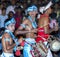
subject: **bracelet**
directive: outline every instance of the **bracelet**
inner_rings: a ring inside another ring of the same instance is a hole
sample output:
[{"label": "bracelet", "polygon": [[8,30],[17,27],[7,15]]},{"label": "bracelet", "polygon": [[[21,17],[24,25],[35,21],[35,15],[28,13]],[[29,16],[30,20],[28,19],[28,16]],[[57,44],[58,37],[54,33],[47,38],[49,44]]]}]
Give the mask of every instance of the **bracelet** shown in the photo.
[{"label": "bracelet", "polygon": [[13,49],[13,50],[15,53],[17,49],[16,45]]},{"label": "bracelet", "polygon": [[15,41],[15,43],[19,40],[17,39],[13,40]]},{"label": "bracelet", "polygon": [[15,42],[16,46],[18,46],[20,44],[17,40],[17,42]]}]

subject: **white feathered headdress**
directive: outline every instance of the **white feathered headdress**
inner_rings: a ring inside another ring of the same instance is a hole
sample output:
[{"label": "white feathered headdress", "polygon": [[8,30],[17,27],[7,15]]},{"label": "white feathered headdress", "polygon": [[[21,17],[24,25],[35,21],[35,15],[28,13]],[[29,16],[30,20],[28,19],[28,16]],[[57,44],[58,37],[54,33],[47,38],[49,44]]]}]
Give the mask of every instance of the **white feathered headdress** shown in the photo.
[{"label": "white feathered headdress", "polygon": [[53,3],[50,1],[46,6],[40,7],[39,11],[43,14],[43,12],[47,10]]}]

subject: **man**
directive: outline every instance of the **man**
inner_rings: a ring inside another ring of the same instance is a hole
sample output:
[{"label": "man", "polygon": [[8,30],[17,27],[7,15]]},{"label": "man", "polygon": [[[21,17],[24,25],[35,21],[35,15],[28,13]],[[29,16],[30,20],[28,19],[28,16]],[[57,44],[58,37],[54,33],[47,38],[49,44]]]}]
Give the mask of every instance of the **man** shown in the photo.
[{"label": "man", "polygon": [[[13,33],[15,29],[15,21],[13,17],[12,19],[8,19],[5,21],[5,28],[7,29],[5,30],[4,34],[2,35],[2,47],[3,47],[3,52],[2,54],[1,57],[14,57],[13,51],[14,47],[17,47],[22,42],[22,39],[19,39],[19,40],[15,38],[14,34]],[[13,42],[13,41],[15,41]],[[15,42],[15,43],[14,43]]]},{"label": "man", "polygon": [[8,15],[6,15],[6,8],[2,8],[2,14],[0,16],[0,28],[4,28],[4,22],[8,17]]},{"label": "man", "polygon": [[[25,43],[23,51],[23,56],[26,57],[32,57],[32,55],[30,51],[32,50],[32,49],[31,45],[36,43],[34,37],[35,39],[35,34],[33,34],[37,32],[36,31],[37,25],[35,20],[36,18],[37,11],[37,7],[34,5],[33,5],[27,8],[27,10],[28,18],[23,20],[22,24],[21,25],[16,32],[16,34],[23,34],[23,33],[26,34]],[[23,32],[20,30],[22,30],[25,29]]]},{"label": "man", "polygon": [[22,14],[22,10],[21,7],[16,7],[16,13],[14,15],[16,21],[15,28],[17,29],[20,25],[22,21],[22,16],[23,18]]},{"label": "man", "polygon": [[[36,38],[36,42],[40,43],[38,42],[43,41],[41,42],[45,44],[46,45],[47,45],[47,42],[49,41],[47,41],[49,37],[49,15],[52,11],[50,6],[53,4],[50,2],[46,5],[48,6],[42,7],[40,9],[41,14],[42,13],[40,16],[38,23],[38,37]],[[52,57],[51,51],[48,49],[47,52],[47,56],[45,57]],[[48,47],[46,47],[46,48],[47,48]]]},{"label": "man", "polygon": [[15,3],[16,5],[16,0],[10,0],[11,5],[8,6],[6,10],[6,14],[8,14],[11,10],[15,15],[15,10],[14,10],[16,6]]},{"label": "man", "polygon": [[[42,7],[40,7],[40,11],[42,14],[41,14],[38,22],[38,28],[39,30],[42,30],[43,34],[48,34],[49,33],[49,15],[51,13],[51,7],[50,6],[51,6],[51,3],[48,4],[48,6],[45,6],[45,7],[42,6]],[[37,38],[37,42],[41,40],[38,40],[38,38]],[[47,8],[46,10],[43,9]],[[41,39],[39,38],[39,39]],[[43,13],[44,12],[44,13]],[[40,31],[39,31],[40,32]],[[39,33],[38,34],[39,34]],[[41,33],[42,34],[42,33]],[[43,41],[44,41],[44,40]]]}]

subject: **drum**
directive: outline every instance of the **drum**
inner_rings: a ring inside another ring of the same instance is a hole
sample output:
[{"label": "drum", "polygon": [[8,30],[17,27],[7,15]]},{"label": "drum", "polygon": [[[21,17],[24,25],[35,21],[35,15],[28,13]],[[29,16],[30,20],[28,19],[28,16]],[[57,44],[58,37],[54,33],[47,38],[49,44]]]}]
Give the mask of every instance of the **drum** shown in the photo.
[{"label": "drum", "polygon": [[56,52],[60,50],[60,42],[57,40],[53,40],[50,44],[50,49],[54,52]]},{"label": "drum", "polygon": [[32,47],[32,51],[31,49],[30,51],[32,55],[32,57],[46,57],[48,52],[48,49],[47,48],[41,41],[32,45],[25,41],[27,43]]},{"label": "drum", "polygon": [[37,48],[39,51],[42,57],[46,57],[47,55],[48,50],[46,46],[41,42],[38,43],[36,43],[37,47]]}]

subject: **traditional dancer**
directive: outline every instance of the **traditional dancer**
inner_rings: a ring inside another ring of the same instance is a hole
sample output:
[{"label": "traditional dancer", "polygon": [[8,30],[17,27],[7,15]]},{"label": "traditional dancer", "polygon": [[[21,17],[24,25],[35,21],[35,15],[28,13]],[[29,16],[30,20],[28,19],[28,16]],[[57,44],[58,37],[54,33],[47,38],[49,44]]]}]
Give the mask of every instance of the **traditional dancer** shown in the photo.
[{"label": "traditional dancer", "polygon": [[[35,40],[35,34],[33,34],[37,32],[36,28],[37,28],[36,20],[35,22],[37,11],[37,7],[34,5],[31,6],[27,8],[27,13],[28,15],[27,20],[26,18],[16,32],[16,34],[21,34],[26,33],[25,43],[24,47],[23,52],[24,57],[33,57],[37,54],[34,55],[34,51],[33,53],[34,48],[31,46],[35,45],[36,41]],[[40,55],[36,50],[35,53],[36,51],[39,55],[37,57],[41,56]],[[21,29],[22,30],[25,29],[22,33]]]},{"label": "traditional dancer", "polygon": [[[6,28],[4,34],[2,35],[2,47],[3,47],[3,52],[2,54],[1,57],[14,57],[13,51],[14,47],[18,46],[22,42],[22,39],[19,39],[19,40],[15,38],[14,34],[13,33],[15,29],[15,24],[16,22],[15,21],[14,18],[11,19],[8,19],[5,21],[5,27]],[[16,50],[17,48],[15,48]],[[15,41],[13,42],[13,41]],[[15,43],[14,43],[15,42]]]},{"label": "traditional dancer", "polygon": [[[40,12],[42,13],[38,22],[38,37],[36,38],[36,42],[40,43],[38,42],[42,41],[42,44],[43,42],[46,46],[47,44],[48,41],[47,41],[49,37],[49,15],[52,11],[51,7],[50,7],[52,4],[52,2],[50,2],[46,5],[48,6],[40,7]],[[47,52],[47,56],[45,57],[53,57],[51,52],[49,48],[48,48]]]}]

